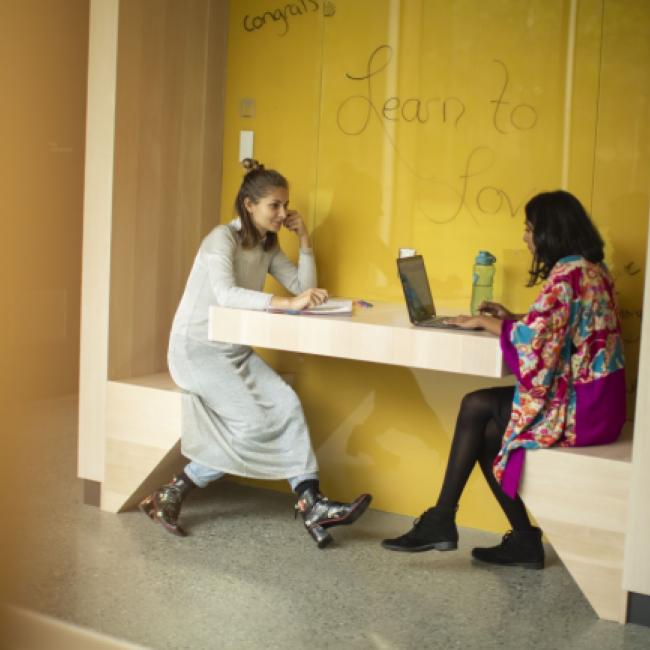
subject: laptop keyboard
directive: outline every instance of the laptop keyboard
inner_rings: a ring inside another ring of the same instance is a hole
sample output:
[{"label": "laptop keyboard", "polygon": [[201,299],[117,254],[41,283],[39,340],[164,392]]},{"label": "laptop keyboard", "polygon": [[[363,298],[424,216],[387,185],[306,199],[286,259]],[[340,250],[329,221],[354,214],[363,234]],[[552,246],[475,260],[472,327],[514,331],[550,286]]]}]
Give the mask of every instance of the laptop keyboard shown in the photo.
[{"label": "laptop keyboard", "polygon": [[433,318],[418,322],[417,324],[418,326],[433,327],[440,327],[449,328],[458,327],[455,325],[444,322],[450,317],[444,316],[438,316]]}]

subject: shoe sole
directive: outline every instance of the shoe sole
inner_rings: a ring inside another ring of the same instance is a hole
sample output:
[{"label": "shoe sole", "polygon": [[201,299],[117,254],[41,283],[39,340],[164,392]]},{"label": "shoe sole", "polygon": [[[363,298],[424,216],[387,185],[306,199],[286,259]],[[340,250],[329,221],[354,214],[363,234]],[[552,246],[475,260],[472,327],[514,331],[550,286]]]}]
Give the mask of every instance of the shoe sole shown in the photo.
[{"label": "shoe sole", "polygon": [[476,557],[472,556],[474,561],[489,565],[507,567],[518,567],[523,568],[529,570],[540,570],[544,569],[544,562],[501,562],[484,560]]},{"label": "shoe sole", "polygon": [[313,528],[307,530],[311,536],[317,544],[318,548],[322,549],[329,545],[333,540],[332,536],[325,529],[320,526],[316,526]]},{"label": "shoe sole", "polygon": [[345,518],[341,519],[336,519],[328,520],[318,523],[323,528],[329,528],[341,525],[349,525],[357,521],[362,514],[366,511],[372,500],[372,496],[369,494],[362,494],[352,504],[353,508]]},{"label": "shoe sole", "polygon": [[416,547],[410,547],[393,546],[382,542],[381,546],[388,550],[400,552],[422,552],[432,550],[437,550],[443,552],[457,550],[457,542],[448,541],[446,542],[437,542],[426,544]]}]

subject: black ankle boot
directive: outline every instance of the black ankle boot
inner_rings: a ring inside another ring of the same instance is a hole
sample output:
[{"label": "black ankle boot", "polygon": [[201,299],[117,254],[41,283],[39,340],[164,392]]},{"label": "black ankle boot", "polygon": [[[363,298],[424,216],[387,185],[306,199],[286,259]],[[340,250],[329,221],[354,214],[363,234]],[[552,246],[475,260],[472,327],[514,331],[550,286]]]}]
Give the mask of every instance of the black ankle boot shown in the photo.
[{"label": "black ankle boot", "polygon": [[455,521],[455,510],[442,510],[441,508],[433,507],[424,512],[414,523],[413,528],[405,534],[396,538],[383,540],[381,545],[388,550],[410,552],[417,552],[430,550],[449,551],[457,549],[458,533]]},{"label": "black ankle boot", "polygon": [[147,497],[139,505],[139,509],[155,522],[159,522],[170,533],[180,536],[187,536],[186,532],[177,522],[180,512],[182,503],[188,492],[196,486],[185,474],[173,477],[171,482],[163,486]]},{"label": "black ankle boot", "polygon": [[323,548],[332,541],[332,537],[326,529],[334,526],[351,524],[359,518],[367,508],[373,498],[368,494],[362,494],[351,503],[343,503],[329,500],[313,487],[308,487],[300,496],[295,506],[296,515],[300,511],[306,529],[317,543],[319,548]]},{"label": "black ankle boot", "polygon": [[542,540],[542,531],[534,526],[530,531],[509,531],[504,535],[500,544],[496,546],[487,548],[473,548],[472,555],[475,559],[487,563],[523,567],[529,569],[543,569],[545,556]]}]

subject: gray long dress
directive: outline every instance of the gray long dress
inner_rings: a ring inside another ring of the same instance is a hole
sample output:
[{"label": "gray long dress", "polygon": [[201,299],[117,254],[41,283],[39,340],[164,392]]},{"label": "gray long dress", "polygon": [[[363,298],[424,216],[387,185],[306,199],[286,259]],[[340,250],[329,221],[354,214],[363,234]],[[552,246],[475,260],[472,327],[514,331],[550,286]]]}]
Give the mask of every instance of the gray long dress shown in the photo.
[{"label": "gray long dress", "polygon": [[297,395],[250,347],[209,341],[207,337],[209,306],[216,305],[227,307],[263,310],[268,308],[272,295],[262,292],[267,272],[273,276],[294,295],[316,286],[316,271],[312,251],[301,250],[297,268],[278,247],[266,252],[260,245],[248,250],[243,249],[238,241],[239,219],[228,224],[216,227],[203,241],[197,254],[182,298],[173,322],[168,353],[168,364],[172,379],[184,390],[181,446],[183,455],[207,467],[232,474],[254,478],[275,479],[289,478],[317,471],[317,464],[301,405]]}]

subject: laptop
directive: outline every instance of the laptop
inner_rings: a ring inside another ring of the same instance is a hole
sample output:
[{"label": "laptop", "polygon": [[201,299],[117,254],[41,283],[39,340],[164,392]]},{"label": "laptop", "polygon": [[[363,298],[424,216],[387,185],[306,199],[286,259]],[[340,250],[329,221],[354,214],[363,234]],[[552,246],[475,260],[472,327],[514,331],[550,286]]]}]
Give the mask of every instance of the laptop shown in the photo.
[{"label": "laptop", "polygon": [[419,327],[456,328],[457,326],[443,322],[451,316],[437,316],[422,255],[416,255],[397,259],[398,272],[402,285],[411,323]]}]

